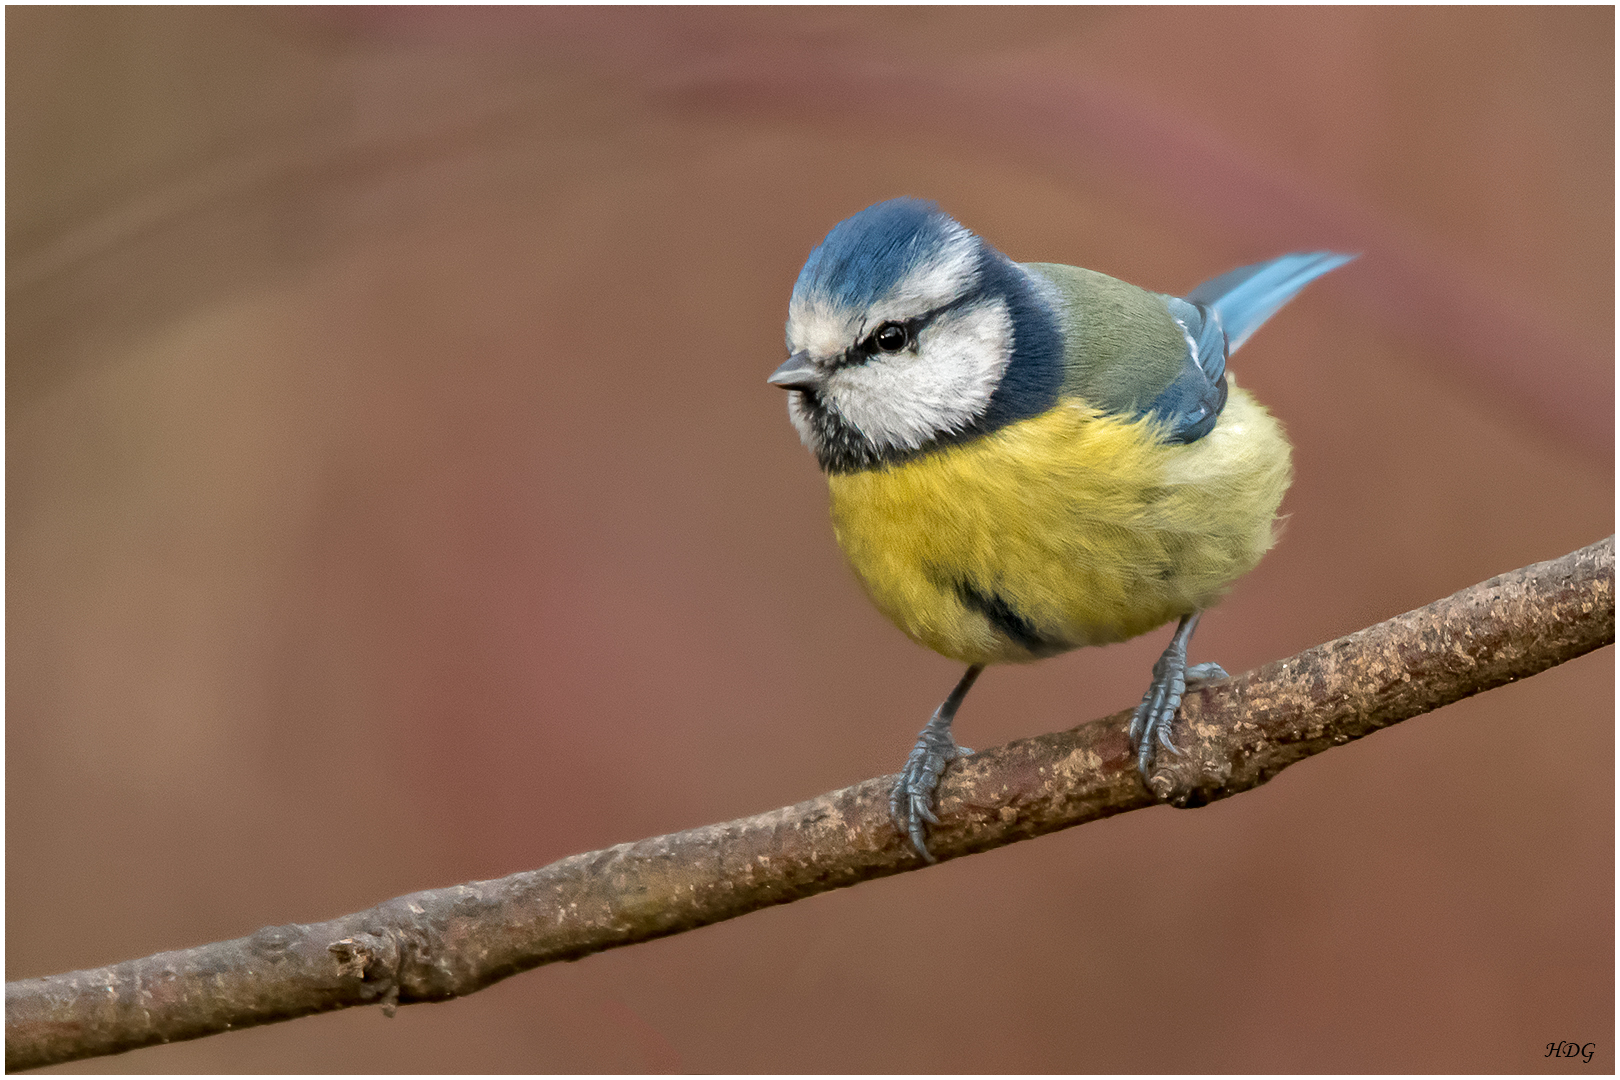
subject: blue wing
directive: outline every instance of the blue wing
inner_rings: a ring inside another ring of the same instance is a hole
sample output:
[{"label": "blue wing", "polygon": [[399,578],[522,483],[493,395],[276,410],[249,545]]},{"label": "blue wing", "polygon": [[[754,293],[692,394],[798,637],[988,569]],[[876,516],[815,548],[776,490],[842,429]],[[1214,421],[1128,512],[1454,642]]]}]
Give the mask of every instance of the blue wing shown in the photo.
[{"label": "blue wing", "polygon": [[1352,260],[1355,256],[1324,252],[1288,254],[1265,262],[1232,270],[1197,287],[1186,298],[1164,297],[1173,319],[1186,336],[1188,348],[1181,373],[1152,401],[1147,410],[1168,424],[1167,441],[1190,444],[1211,431],[1227,399],[1226,358],[1310,281]]}]

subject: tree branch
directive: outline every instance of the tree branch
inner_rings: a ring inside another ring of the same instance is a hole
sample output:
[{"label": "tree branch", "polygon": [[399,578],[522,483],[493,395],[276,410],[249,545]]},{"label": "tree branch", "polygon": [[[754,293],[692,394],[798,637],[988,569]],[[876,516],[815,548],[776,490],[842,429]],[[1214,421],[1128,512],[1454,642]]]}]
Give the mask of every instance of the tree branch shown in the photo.
[{"label": "tree branch", "polygon": [[[100,968],[6,984],[6,1068],[15,1071],[359,1005],[440,1001],[473,992],[529,968],[684,931],[829,890],[924,867],[888,818],[888,776],[767,813],[566,858],[534,872],[407,895],[329,922],[266,928],[251,936]],[[1579,551],[1495,578],[1425,607],[1186,696],[1177,735],[1184,756],[1163,755],[1149,791],[1138,775],[1126,733],[1129,710],[1065,731],[1024,740],[974,755],[948,770],[930,848],[944,861],[1164,801],[1188,808],[1252,789],[1296,761],[1465,697],[1539,672],[1615,641],[1614,537]]]}]

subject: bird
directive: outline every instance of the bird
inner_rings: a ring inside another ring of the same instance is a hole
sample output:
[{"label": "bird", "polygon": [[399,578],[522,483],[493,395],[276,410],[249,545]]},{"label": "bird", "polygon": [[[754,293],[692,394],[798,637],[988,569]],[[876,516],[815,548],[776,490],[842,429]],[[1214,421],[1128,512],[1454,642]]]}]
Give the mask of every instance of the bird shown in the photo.
[{"label": "bird", "polygon": [[973,752],[955,741],[951,724],[985,666],[1041,660],[1073,649],[1124,641],[1175,621],[1176,627],[1131,718],[1130,735],[1144,782],[1151,774],[1157,745],[1179,754],[1171,729],[1186,688],[1228,677],[1218,664],[1187,665],[1188,644],[1202,614],[1275,543],[1278,507],[1292,479],[1291,447],[1279,422],[1230,377],[1227,357],[1309,282],[1356,257],[1327,251],[1288,254],[1221,274],[1181,297],[1146,290],[1098,272],[1060,263],[1016,263],[929,201],[905,196],[877,203],[839,222],[809,254],[792,289],[785,332],[788,357],[767,379],[787,392],[789,419],[827,477],[834,536],[872,603],[909,638],[968,667],[922,729],[890,794],[890,816],[923,861],[937,861],[927,842],[941,777],[949,763]]}]

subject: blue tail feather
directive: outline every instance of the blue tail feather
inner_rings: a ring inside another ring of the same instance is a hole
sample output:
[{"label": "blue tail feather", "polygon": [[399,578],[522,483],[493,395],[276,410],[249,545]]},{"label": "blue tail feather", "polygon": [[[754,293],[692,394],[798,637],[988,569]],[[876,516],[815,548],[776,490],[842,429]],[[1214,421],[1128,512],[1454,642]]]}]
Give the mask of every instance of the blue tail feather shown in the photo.
[{"label": "blue tail feather", "polygon": [[1235,269],[1202,284],[1185,297],[1188,301],[1206,306],[1216,314],[1225,333],[1228,352],[1235,351],[1247,338],[1312,280],[1353,260],[1356,256],[1325,252],[1285,254],[1269,261]]}]

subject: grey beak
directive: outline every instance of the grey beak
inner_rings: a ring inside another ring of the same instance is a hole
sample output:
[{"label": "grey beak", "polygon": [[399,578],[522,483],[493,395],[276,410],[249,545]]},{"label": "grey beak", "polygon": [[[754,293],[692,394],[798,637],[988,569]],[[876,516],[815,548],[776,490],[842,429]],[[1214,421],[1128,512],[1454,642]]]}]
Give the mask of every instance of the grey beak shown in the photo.
[{"label": "grey beak", "polygon": [[793,354],[768,377],[767,381],[771,384],[787,390],[809,390],[820,389],[826,378],[811,360],[807,351],[802,350]]}]

